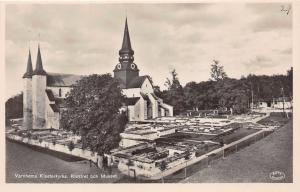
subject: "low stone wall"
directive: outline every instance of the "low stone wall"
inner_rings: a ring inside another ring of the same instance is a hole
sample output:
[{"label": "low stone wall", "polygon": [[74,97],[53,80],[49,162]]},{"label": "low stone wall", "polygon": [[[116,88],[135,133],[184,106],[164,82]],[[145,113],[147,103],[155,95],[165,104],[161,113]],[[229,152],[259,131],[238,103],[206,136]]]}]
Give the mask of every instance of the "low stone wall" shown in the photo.
[{"label": "low stone wall", "polygon": [[64,153],[66,154],[75,156],[80,157],[85,159],[90,160],[96,163],[98,162],[98,157],[97,153],[94,153],[91,151],[78,148],[74,148],[71,152],[69,149],[67,145],[59,144],[58,143],[54,145],[53,144],[52,142],[47,142],[45,141],[39,142],[39,140],[35,140],[21,137],[17,135],[9,134],[7,134],[6,137],[10,139],[24,143],[29,145],[36,146],[48,149],[55,151]]}]

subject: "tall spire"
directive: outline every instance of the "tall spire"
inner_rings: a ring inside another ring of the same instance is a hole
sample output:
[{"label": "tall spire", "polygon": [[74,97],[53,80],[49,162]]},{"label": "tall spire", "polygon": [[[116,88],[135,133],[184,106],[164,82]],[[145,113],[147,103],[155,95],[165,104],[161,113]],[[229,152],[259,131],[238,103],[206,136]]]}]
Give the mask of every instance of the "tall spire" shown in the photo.
[{"label": "tall spire", "polygon": [[132,51],[131,45],[129,32],[128,27],[127,18],[126,16],[125,26],[123,40],[122,47],[120,51]]},{"label": "tall spire", "polygon": [[26,71],[23,76],[23,78],[32,78],[33,68],[32,70],[32,66],[31,53],[29,48],[28,60],[27,63],[27,67]]},{"label": "tall spire", "polygon": [[36,63],[36,67],[33,73],[33,75],[46,75],[46,73],[43,68],[41,55],[40,50],[40,45],[38,45],[38,51]]},{"label": "tall spire", "polygon": [[132,50],[130,38],[128,27],[127,18],[126,16],[125,25],[125,26],[123,38],[122,47],[119,52],[120,57],[119,60],[122,64],[123,62],[127,63],[132,63],[134,59],[133,57],[134,53],[134,51]]}]

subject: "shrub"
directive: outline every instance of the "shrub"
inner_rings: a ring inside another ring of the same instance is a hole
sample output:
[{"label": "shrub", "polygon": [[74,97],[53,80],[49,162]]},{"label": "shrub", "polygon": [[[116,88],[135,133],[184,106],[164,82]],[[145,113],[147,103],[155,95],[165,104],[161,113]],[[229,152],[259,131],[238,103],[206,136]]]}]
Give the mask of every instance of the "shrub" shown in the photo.
[{"label": "shrub", "polygon": [[75,147],[75,146],[73,142],[74,141],[72,141],[68,143],[68,148],[71,152]]}]

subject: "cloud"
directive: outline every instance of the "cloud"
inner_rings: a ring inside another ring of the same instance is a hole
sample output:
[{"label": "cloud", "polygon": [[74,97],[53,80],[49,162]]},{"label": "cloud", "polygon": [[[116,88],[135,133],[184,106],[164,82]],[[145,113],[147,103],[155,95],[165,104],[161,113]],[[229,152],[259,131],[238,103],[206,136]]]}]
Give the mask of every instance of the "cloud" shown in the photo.
[{"label": "cloud", "polygon": [[284,73],[290,67],[292,59],[292,15],[283,15],[279,10],[281,5],[276,3],[260,4],[228,3],[200,3],[196,4],[72,4],[67,5],[61,4],[11,4],[6,6],[6,71],[7,97],[22,90],[22,74],[25,72],[29,42],[32,52],[33,62],[35,64],[38,41],[41,45],[42,57],[45,70],[49,72],[58,72],[79,74],[110,73],[118,62],[118,52],[120,48],[123,35],[125,15],[126,8],[132,45],[135,52],[135,62],[139,67],[141,75],[147,74],[153,77],[154,83],[162,87],[171,69],[175,68],[183,85],[190,81],[201,81],[208,80],[210,76],[210,67],[213,59],[219,59],[229,76],[235,78],[251,73],[264,74]]}]

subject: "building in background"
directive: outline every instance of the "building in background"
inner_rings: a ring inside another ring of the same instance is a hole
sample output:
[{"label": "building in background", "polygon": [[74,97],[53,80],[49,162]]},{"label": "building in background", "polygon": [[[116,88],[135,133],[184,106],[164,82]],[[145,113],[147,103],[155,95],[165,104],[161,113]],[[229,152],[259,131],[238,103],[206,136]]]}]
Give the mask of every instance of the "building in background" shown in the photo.
[{"label": "building in background", "polygon": [[[24,84],[23,111],[23,123],[25,128],[42,129],[50,128],[59,129],[60,117],[60,113],[63,108],[63,101],[67,94],[72,88],[83,76],[70,74],[52,73],[46,72],[43,67],[40,46],[38,46],[38,50],[35,70],[33,70],[30,50],[28,56],[27,69],[23,77]],[[119,52],[119,61],[114,70],[114,78],[118,79],[124,95],[127,97],[122,110],[126,111],[130,121],[142,121],[147,119],[151,119],[163,116],[173,116],[173,107],[163,102],[163,100],[155,95],[152,83],[149,76],[139,76],[139,70],[136,64],[134,62],[134,52],[131,47],[129,32],[126,17],[123,41],[121,50]]]}]

